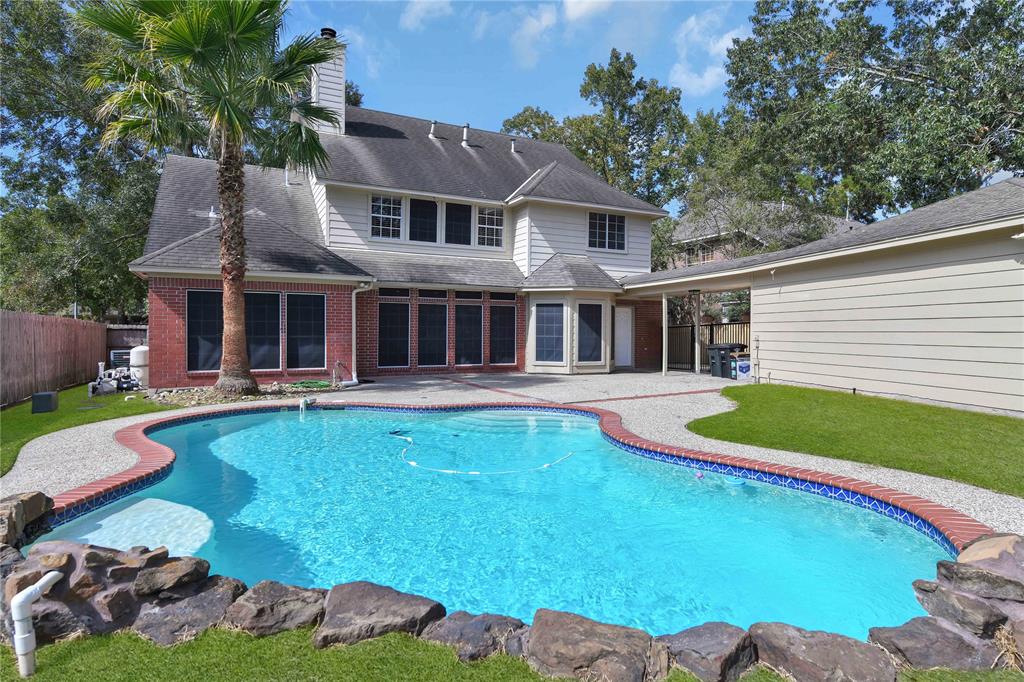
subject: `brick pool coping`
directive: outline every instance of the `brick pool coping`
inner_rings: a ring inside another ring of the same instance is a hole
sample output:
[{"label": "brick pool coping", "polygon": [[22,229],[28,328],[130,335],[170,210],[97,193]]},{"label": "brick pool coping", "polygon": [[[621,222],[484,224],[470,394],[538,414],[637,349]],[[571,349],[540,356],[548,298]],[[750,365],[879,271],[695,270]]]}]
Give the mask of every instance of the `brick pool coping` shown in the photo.
[{"label": "brick pool coping", "polygon": [[[920,497],[861,480],[798,467],[778,465],[758,460],[666,445],[643,438],[626,429],[619,414],[604,408],[546,402],[515,403],[488,402],[423,405],[365,402],[332,401],[316,403],[311,409],[358,409],[411,412],[465,411],[483,409],[548,411],[594,417],[607,440],[635,454],[662,461],[748,478],[841,500],[885,515],[928,535],[955,554],[971,541],[994,532],[991,528],[960,512]],[[169,475],[175,459],[173,450],[150,439],[146,434],[156,429],[187,422],[253,412],[278,412],[298,409],[298,404],[248,405],[159,418],[125,427],[115,433],[116,442],[136,452],[139,458],[135,465],[123,471],[54,496],[53,525],[58,525],[158,482]],[[924,527],[903,515],[895,514],[898,509],[925,522]],[[935,537],[926,526],[934,528],[942,537]]]}]

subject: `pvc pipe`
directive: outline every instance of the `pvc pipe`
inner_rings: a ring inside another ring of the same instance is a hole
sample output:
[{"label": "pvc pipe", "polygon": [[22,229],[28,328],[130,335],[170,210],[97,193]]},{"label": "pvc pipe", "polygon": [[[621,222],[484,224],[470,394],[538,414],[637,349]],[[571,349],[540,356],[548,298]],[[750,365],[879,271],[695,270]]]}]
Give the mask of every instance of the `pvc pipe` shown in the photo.
[{"label": "pvc pipe", "polygon": [[352,291],[351,314],[351,321],[352,325],[351,336],[351,372],[352,376],[351,380],[341,382],[341,387],[346,388],[352,387],[358,385],[357,370],[357,303],[356,296],[359,292],[368,290],[372,287],[372,283],[359,283]]},{"label": "pvc pipe", "polygon": [[32,605],[41,598],[43,594],[64,577],[62,573],[55,571],[50,571],[33,585],[19,592],[11,601],[11,612],[14,625],[14,635],[13,642],[18,661],[18,666],[21,677],[29,677],[35,672],[36,662],[35,652],[36,648],[36,639],[32,621]]}]

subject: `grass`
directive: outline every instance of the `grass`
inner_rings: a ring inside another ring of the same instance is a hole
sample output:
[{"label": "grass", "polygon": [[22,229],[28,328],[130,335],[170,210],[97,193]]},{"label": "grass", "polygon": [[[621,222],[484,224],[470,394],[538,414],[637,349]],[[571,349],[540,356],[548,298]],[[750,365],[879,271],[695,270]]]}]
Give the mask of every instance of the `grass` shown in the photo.
[{"label": "grass", "polygon": [[[350,646],[319,650],[312,648],[309,628],[257,640],[244,633],[212,629],[188,643],[168,648],[158,647],[133,634],[123,633],[78,639],[42,647],[38,652],[38,681],[93,680],[136,682],[163,680],[206,682],[245,680],[249,682],[288,680],[334,680],[385,681],[400,680],[470,682],[477,680],[504,682],[535,682],[545,679],[530,669],[524,661],[499,654],[469,665],[459,662],[452,649],[396,634]],[[943,670],[904,674],[900,682],[999,682],[1022,679],[1009,673],[959,674]],[[4,646],[0,652],[0,679],[16,679],[12,650]],[[785,679],[764,668],[757,668],[744,675],[741,682],[781,682]],[[674,669],[668,682],[693,682],[696,678]]]},{"label": "grass", "polygon": [[879,465],[958,481],[1024,498],[1024,419],[821,389],[762,384],[726,387],[722,394],[738,403],[738,409],[693,421],[686,426],[696,434],[715,439]]},{"label": "grass", "polygon": [[[13,466],[22,447],[29,441],[39,436],[66,428],[104,420],[165,410],[165,406],[143,399],[143,393],[126,402],[124,394],[112,394],[89,399],[86,385],[60,391],[58,397],[58,411],[47,413],[31,414],[31,402],[25,402],[0,411],[0,475],[6,474]],[[93,409],[80,409],[82,406],[100,406]]]}]

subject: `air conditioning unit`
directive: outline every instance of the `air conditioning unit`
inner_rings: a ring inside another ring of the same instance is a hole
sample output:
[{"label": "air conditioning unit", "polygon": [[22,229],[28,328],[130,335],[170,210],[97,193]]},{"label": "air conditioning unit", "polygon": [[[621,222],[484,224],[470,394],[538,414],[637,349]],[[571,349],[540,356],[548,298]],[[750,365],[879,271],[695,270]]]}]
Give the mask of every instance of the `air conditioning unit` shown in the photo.
[{"label": "air conditioning unit", "polygon": [[130,357],[131,349],[125,349],[123,350],[114,350],[110,351],[110,369],[125,367],[129,367],[130,363]]}]

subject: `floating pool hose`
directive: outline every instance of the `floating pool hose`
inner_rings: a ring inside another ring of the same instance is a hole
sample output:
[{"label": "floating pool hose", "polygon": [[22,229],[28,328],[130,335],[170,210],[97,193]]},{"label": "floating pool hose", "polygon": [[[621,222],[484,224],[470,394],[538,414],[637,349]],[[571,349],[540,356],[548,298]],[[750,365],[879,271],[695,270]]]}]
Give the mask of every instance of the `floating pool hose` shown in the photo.
[{"label": "floating pool hose", "polygon": [[407,446],[402,449],[400,456],[403,462],[412,467],[435,473],[454,475],[479,476],[494,475],[507,475],[546,470],[572,457],[575,453],[571,452],[556,460],[539,466],[521,469],[488,472],[480,471],[467,471],[435,468],[423,465],[415,461],[408,459],[407,454],[409,447],[415,443],[411,437],[404,435],[403,431],[400,429],[389,432],[388,435],[406,441]]}]

